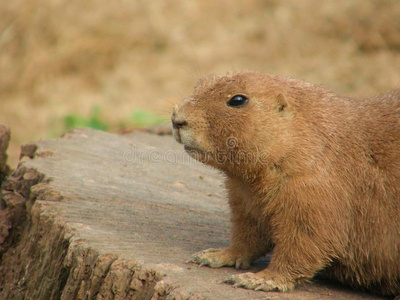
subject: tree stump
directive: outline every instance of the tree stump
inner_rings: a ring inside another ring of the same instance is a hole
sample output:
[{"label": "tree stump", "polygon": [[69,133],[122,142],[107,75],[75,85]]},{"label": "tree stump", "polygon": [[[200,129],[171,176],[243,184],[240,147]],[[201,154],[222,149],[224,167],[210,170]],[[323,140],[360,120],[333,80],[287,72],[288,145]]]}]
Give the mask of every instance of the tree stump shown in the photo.
[{"label": "tree stump", "polygon": [[3,181],[8,174],[9,172],[9,168],[7,164],[7,154],[6,152],[9,144],[10,138],[10,130],[7,126],[0,124],[0,186]]},{"label": "tree stump", "polygon": [[[20,165],[3,184],[0,212],[0,299],[381,299],[374,296],[355,292],[345,287],[330,282],[318,280],[302,285],[289,293],[272,292],[268,293],[236,289],[219,281],[232,274],[242,272],[231,268],[213,269],[185,263],[191,254],[203,249],[228,246],[230,233],[229,213],[225,192],[222,186],[223,178],[218,172],[192,160],[170,136],[159,136],[141,132],[119,135],[86,129],[72,131],[59,139],[43,141],[23,146]],[[266,260],[261,260],[253,267],[253,271],[266,267]]]}]

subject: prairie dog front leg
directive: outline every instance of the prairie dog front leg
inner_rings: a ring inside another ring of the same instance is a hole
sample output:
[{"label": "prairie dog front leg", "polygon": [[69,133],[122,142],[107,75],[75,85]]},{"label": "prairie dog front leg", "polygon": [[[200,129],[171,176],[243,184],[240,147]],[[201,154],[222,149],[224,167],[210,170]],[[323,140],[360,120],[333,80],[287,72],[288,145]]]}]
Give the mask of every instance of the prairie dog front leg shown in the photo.
[{"label": "prairie dog front leg", "polygon": [[250,199],[243,199],[242,192],[235,184],[234,179],[228,180],[226,184],[229,192],[229,202],[231,211],[232,229],[231,245],[226,248],[218,249],[209,249],[198,252],[191,257],[190,261],[201,265],[205,265],[213,268],[217,268],[225,266],[232,266],[236,268],[248,269],[253,261],[272,250],[272,243],[270,239],[268,227],[268,222],[258,222],[245,207],[246,203]]}]

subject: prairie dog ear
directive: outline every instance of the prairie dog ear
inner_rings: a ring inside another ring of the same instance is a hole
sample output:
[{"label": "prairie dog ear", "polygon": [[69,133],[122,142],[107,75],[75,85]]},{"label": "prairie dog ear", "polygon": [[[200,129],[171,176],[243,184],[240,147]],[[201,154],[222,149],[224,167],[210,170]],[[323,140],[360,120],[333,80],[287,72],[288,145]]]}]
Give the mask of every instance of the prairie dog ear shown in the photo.
[{"label": "prairie dog ear", "polygon": [[280,113],[284,113],[290,110],[290,106],[285,96],[281,93],[276,97],[276,110]]}]

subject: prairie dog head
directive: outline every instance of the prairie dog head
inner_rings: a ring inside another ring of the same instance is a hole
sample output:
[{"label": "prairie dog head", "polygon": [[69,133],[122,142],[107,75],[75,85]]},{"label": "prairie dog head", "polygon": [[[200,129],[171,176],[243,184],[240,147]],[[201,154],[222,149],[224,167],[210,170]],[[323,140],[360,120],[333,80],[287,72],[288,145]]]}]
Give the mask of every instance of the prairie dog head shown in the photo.
[{"label": "prairie dog head", "polygon": [[288,133],[286,129],[291,123],[293,112],[285,94],[285,90],[281,88],[274,77],[252,72],[238,72],[222,76],[207,76],[199,80],[192,95],[184,100],[181,104],[174,107],[171,117],[174,137],[178,142],[183,144],[187,152],[194,158],[204,163],[228,172],[245,171],[255,171],[279,160],[285,153],[289,144]]}]

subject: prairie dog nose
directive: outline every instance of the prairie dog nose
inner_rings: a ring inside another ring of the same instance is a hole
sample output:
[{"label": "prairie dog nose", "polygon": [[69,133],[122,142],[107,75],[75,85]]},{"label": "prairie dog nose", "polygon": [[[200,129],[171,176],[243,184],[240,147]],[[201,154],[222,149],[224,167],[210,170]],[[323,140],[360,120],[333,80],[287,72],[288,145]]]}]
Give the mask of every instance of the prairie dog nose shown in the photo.
[{"label": "prairie dog nose", "polygon": [[180,115],[181,116],[177,116],[178,105],[175,105],[172,113],[171,120],[174,129],[179,129],[187,125],[188,124],[184,117]]},{"label": "prairie dog nose", "polygon": [[172,122],[173,128],[178,129],[179,129],[187,125],[187,121],[182,119],[178,119],[173,116],[175,115],[173,115],[171,120]]}]

